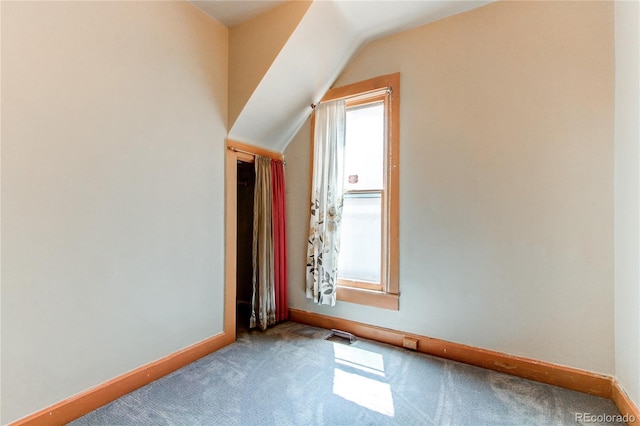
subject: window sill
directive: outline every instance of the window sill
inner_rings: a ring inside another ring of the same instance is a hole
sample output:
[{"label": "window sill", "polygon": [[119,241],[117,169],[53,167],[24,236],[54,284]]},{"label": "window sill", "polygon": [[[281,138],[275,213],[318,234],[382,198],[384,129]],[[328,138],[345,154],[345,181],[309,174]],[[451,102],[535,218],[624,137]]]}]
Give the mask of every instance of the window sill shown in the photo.
[{"label": "window sill", "polygon": [[347,287],[338,286],[337,291],[337,299],[341,301],[386,309],[399,311],[399,295],[377,291]]}]

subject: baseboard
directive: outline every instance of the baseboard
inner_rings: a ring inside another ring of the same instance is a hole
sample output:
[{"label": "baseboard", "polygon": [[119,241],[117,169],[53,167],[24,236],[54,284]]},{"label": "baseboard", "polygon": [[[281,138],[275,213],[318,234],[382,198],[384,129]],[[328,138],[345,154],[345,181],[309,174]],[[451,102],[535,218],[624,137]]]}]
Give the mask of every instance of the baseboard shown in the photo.
[{"label": "baseboard", "polygon": [[640,410],[628,396],[617,380],[613,379],[612,398],[622,415],[626,417],[628,426],[640,426]]},{"label": "baseboard", "polygon": [[612,377],[537,360],[521,357],[433,338],[365,324],[343,319],[290,308],[289,313],[289,319],[296,322],[328,329],[337,329],[349,332],[360,337],[402,347],[404,336],[418,340],[418,351],[427,354],[493,370],[528,379],[594,395],[608,398],[612,398]]},{"label": "baseboard", "polygon": [[235,335],[223,332],[214,336],[171,354],[163,358],[143,366],[96,386],[12,423],[8,426],[63,425],[84,415],[118,398],[152,382],[182,367],[231,343],[235,340]]}]

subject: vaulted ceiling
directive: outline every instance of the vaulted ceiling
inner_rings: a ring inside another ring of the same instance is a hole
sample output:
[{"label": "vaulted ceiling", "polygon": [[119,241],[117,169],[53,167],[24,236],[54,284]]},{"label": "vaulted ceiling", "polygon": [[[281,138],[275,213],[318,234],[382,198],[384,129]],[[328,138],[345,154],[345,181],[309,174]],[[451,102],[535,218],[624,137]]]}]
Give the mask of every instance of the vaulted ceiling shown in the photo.
[{"label": "vaulted ceiling", "polygon": [[434,1],[428,0],[410,1],[326,0],[279,2],[191,1],[199,8],[230,27],[229,80],[229,138],[238,141],[282,152],[310,114],[310,104],[316,103],[331,86],[352,57],[359,49],[372,40],[485,5],[494,0],[462,1]]}]

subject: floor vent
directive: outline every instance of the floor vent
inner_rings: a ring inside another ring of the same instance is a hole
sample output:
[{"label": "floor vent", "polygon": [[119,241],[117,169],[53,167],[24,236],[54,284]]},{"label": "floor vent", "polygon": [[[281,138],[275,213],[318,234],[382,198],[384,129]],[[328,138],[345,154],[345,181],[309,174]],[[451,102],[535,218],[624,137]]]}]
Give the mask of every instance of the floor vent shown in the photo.
[{"label": "floor vent", "polygon": [[355,342],[356,338],[353,334],[340,330],[332,329],[329,335],[324,339],[333,342],[349,345]]}]

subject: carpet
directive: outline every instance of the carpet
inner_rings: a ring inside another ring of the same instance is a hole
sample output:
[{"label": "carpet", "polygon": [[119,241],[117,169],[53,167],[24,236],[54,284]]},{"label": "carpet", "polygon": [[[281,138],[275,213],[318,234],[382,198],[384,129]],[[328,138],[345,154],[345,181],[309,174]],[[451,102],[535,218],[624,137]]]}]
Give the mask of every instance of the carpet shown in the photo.
[{"label": "carpet", "polygon": [[[601,415],[605,421],[621,414],[610,400],[528,380],[359,338],[352,344],[324,340],[330,331],[286,321],[264,332],[246,331],[239,333],[236,342],[84,416],[70,424],[74,426],[89,425],[508,425],[577,425],[576,414],[587,413]],[[623,424],[603,421],[594,425]]]}]

